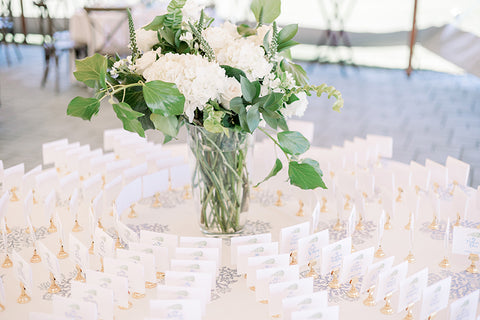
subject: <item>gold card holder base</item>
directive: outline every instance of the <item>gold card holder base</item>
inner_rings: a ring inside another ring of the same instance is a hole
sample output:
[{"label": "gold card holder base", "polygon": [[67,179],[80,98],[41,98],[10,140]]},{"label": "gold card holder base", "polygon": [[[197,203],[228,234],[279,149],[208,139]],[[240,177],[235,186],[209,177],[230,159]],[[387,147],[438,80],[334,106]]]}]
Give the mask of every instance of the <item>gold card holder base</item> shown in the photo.
[{"label": "gold card holder base", "polygon": [[277,193],[277,199],[275,203],[275,207],[276,206],[278,207],[283,206],[283,202],[282,202],[281,198],[283,194],[284,193],[280,190],[277,190],[276,195]]},{"label": "gold card holder base", "polygon": [[333,225],[333,230],[338,232],[343,230],[344,229],[343,224],[340,219],[341,218],[337,218],[337,220],[334,226]]},{"label": "gold card holder base", "polygon": [[66,259],[69,255],[64,249],[64,247],[63,242],[60,246],[60,249],[58,253],[57,254],[57,258],[60,259]]},{"label": "gold card holder base", "polygon": [[165,279],[165,273],[163,272],[157,272],[156,274],[156,278],[159,280],[161,280]]},{"label": "gold card holder base", "polygon": [[351,284],[350,290],[346,292],[347,296],[353,299],[358,299],[360,295],[358,289],[357,291],[356,285],[358,281],[358,280],[356,277],[352,279],[348,282]]},{"label": "gold card holder base", "polygon": [[296,214],[296,216],[300,217],[304,217],[304,215],[305,217],[303,208],[304,206],[304,202],[301,200],[299,200],[299,209]]},{"label": "gold card holder base", "polygon": [[8,254],[7,254],[4,261],[2,265],[3,268],[11,268],[13,265],[13,263]]},{"label": "gold card holder base", "polygon": [[145,288],[148,289],[152,289],[156,287],[157,287],[157,283],[153,282],[150,282],[146,281],[145,284]]},{"label": "gold card holder base", "polygon": [[128,218],[133,218],[131,219],[138,217],[138,216],[135,210],[134,209],[134,205],[136,204],[134,204],[130,206],[130,211],[128,215]]},{"label": "gold card holder base", "polygon": [[61,288],[56,284],[56,280],[53,274],[51,272],[50,274],[50,278],[51,282],[50,286],[47,291],[49,293],[53,293],[51,294],[57,293],[61,291]]},{"label": "gold card holder base", "polygon": [[409,304],[406,309],[407,314],[406,315],[403,319],[404,320],[414,320],[413,313],[413,304]]},{"label": "gold card holder base", "polygon": [[77,219],[75,219],[74,225],[72,229],[72,232],[79,232],[83,231],[83,227],[79,224]]},{"label": "gold card holder base", "polygon": [[33,254],[30,260],[31,263],[38,263],[42,261],[41,257],[40,256],[39,254],[38,256],[37,250],[38,249],[34,248]]},{"label": "gold card holder base", "polygon": [[117,307],[121,310],[128,310],[132,308],[132,302],[128,301],[128,305],[127,307],[119,306]]},{"label": "gold card holder base", "polygon": [[146,295],[141,293],[135,292],[133,292],[132,295],[133,298],[136,299],[140,299],[145,298]]},{"label": "gold card holder base", "polygon": [[313,277],[311,278],[316,279],[320,276],[319,275],[314,268],[315,264],[316,266],[316,261],[310,261],[308,264],[309,270],[307,274],[306,273],[306,277]]},{"label": "gold card holder base", "polygon": [[373,286],[368,289],[367,290],[368,296],[363,302],[363,303],[365,306],[369,306],[371,307],[376,305],[376,303],[373,294],[375,287]]},{"label": "gold card holder base", "polygon": [[407,263],[413,263],[417,260],[416,259],[411,250],[410,249],[409,253],[405,259],[407,261],[409,262]]},{"label": "gold card holder base", "polygon": [[290,253],[290,265],[294,265],[298,264],[297,257],[297,251],[293,251],[291,252]]},{"label": "gold card holder base", "polygon": [[450,263],[447,257],[445,256],[441,262],[439,263],[439,267],[443,268],[445,269],[450,267]]},{"label": "gold card holder base", "polygon": [[381,313],[387,315],[391,315],[394,313],[393,308],[392,309],[390,298],[391,300],[391,294],[388,294],[384,299],[385,301],[385,305],[380,309]]},{"label": "gold card holder base", "polygon": [[81,267],[78,265],[76,265],[76,267],[77,273],[75,278],[74,279],[75,281],[79,281],[80,282],[85,283],[86,281],[85,277],[83,276]]},{"label": "gold card holder base", "polygon": [[381,245],[380,244],[374,255],[377,258],[381,258],[385,256],[385,252],[383,250]]},{"label": "gold card holder base", "polygon": [[31,297],[26,293],[26,291],[25,287],[23,283],[20,283],[21,290],[21,294],[20,295],[17,299],[17,303],[21,304],[25,304],[31,301]]},{"label": "gold card holder base", "polygon": [[154,201],[152,205],[152,207],[157,208],[162,206],[162,204],[159,198],[160,194],[158,192],[156,193],[155,193],[154,197]]},{"label": "gold card holder base", "polygon": [[468,259],[471,261],[471,265],[466,269],[467,272],[473,274],[478,274],[479,272],[479,271],[476,265],[476,262],[479,261],[479,256],[476,254],[470,254]]},{"label": "gold card holder base", "polygon": [[339,270],[337,269],[332,271],[331,270],[331,275],[333,276],[332,280],[328,283],[328,287],[332,289],[338,289],[340,288],[340,284],[338,278],[338,274]]},{"label": "gold card holder base", "polygon": [[53,233],[57,232],[57,228],[54,223],[53,218],[50,218],[50,224],[47,230],[47,232],[51,234],[52,233]]}]

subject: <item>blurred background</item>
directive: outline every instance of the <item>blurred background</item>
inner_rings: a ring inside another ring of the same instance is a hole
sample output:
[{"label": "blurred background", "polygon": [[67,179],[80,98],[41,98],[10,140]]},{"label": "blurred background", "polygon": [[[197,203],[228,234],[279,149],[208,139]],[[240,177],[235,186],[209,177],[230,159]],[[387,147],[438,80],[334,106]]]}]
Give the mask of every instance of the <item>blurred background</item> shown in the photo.
[{"label": "blurred background", "polygon": [[[407,163],[412,160],[423,164],[427,157],[442,164],[449,155],[471,164],[470,184],[476,188],[480,180],[480,0],[412,0],[404,1],[382,0],[283,0],[279,24],[298,23],[300,28],[296,40],[302,44],[292,49],[292,57],[301,62],[313,82],[333,85],[342,92],[346,105],[340,114],[330,110],[331,102],[324,98],[312,98],[304,119],[315,123],[314,145],[329,147],[370,133],[393,136],[394,140],[394,159]],[[77,95],[89,96],[89,91],[72,80],[72,67],[74,59],[94,52],[109,53],[124,51],[128,40],[125,8],[131,8],[137,29],[146,24],[165,9],[169,1],[157,0],[144,1],[24,0],[2,0],[0,27],[0,157],[6,168],[24,161],[28,170],[41,162],[41,144],[64,137],[97,147],[102,146],[103,130],[120,127],[121,123],[106,104],[90,123],[65,115],[68,102]],[[247,0],[200,1],[218,23],[227,20],[254,24]],[[155,132],[148,132],[150,139],[159,139]]]}]

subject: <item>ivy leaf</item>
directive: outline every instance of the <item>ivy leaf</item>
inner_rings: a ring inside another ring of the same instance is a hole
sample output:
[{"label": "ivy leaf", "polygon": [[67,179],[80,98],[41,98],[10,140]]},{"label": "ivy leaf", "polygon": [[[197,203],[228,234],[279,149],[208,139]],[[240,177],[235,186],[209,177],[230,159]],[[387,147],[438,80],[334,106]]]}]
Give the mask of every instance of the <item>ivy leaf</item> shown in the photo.
[{"label": "ivy leaf", "polygon": [[279,45],[292,39],[297,34],[298,30],[298,24],[291,24],[282,28],[278,34],[278,40],[277,40]]},{"label": "ivy leaf", "polygon": [[156,31],[163,27],[163,23],[165,18],[165,15],[160,15],[162,16],[156,16],[151,23],[143,27],[143,29],[148,30]]},{"label": "ivy leaf", "polygon": [[153,122],[155,129],[156,129],[162,132],[166,136],[174,137],[177,136],[179,129],[179,125],[178,118],[175,116],[164,116],[157,114],[153,114],[153,112],[150,116],[150,120]]},{"label": "ivy leaf", "polygon": [[231,77],[235,78],[239,83],[242,76],[246,78],[246,74],[242,70],[226,65],[220,65],[225,71],[225,75],[226,73],[227,77]]},{"label": "ivy leaf", "polygon": [[142,125],[138,119],[140,117],[144,114],[133,110],[128,104],[124,102],[120,102],[120,103],[112,105],[115,112],[117,116],[122,122],[125,130],[133,132],[137,132],[141,137],[145,137],[144,129],[143,129]]},{"label": "ivy leaf", "polygon": [[291,184],[305,190],[312,189],[319,187],[325,189],[327,188],[322,179],[322,174],[319,168],[318,162],[314,160],[310,159],[306,159],[301,162],[293,161],[289,161],[289,168],[288,173]]},{"label": "ivy leaf", "polygon": [[203,124],[206,130],[213,133],[226,133],[228,136],[228,130],[222,126],[222,119],[225,114],[224,112],[220,111],[215,111],[213,106],[209,105],[207,105],[204,109],[204,120]]},{"label": "ivy leaf", "polygon": [[241,76],[240,81],[241,86],[242,94],[244,98],[247,102],[252,103],[254,99],[258,97],[260,90],[260,86],[258,82],[259,81],[255,81],[258,83],[258,89],[255,83],[256,82],[251,82],[245,77]]},{"label": "ivy leaf", "polygon": [[266,23],[271,23],[280,15],[281,11],[281,0],[253,0],[251,4],[250,8],[253,13],[255,17],[257,22]]},{"label": "ivy leaf", "polygon": [[282,150],[287,153],[293,155],[297,155],[301,154],[305,152],[309,149],[310,145],[308,141],[301,133],[294,131],[282,131],[277,134],[278,141]]},{"label": "ivy leaf", "polygon": [[91,120],[92,116],[98,113],[100,106],[100,101],[94,98],[84,98],[78,96],[72,99],[67,108],[67,115],[79,117],[85,120]]},{"label": "ivy leaf", "polygon": [[260,123],[261,117],[260,119],[260,114],[258,109],[258,105],[252,105],[247,112],[246,118],[247,120],[247,125],[250,133],[253,133],[256,128],[257,128],[259,123]]},{"label": "ivy leaf", "polygon": [[84,83],[91,88],[95,88],[97,81],[102,88],[106,88],[106,83],[105,81],[107,69],[107,58],[97,53],[92,56],[79,60],[75,61],[76,70],[74,73],[75,78],[79,81]]},{"label": "ivy leaf", "polygon": [[143,95],[147,105],[153,113],[164,115],[164,116],[181,115],[184,109],[185,98],[177,88],[175,84],[156,80],[145,83],[143,87]]},{"label": "ivy leaf", "polygon": [[262,183],[275,176],[283,167],[282,162],[277,158],[275,162],[274,166],[268,175],[261,181],[254,186],[257,187]]}]

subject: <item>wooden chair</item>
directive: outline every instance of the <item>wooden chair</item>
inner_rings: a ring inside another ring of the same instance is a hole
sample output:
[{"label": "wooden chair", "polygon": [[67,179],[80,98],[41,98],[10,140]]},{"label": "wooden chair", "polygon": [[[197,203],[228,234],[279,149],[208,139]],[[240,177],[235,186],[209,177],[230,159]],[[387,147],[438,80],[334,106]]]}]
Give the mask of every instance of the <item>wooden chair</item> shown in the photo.
[{"label": "wooden chair", "polygon": [[[0,31],[1,37],[0,42],[0,46],[3,45],[4,47],[7,64],[10,66],[11,65],[11,61],[8,47],[11,44],[13,44],[15,48],[15,52],[18,60],[21,61],[22,57],[17,43],[14,41],[15,29],[11,8],[11,0],[2,0],[0,4]],[[6,38],[9,33],[12,37],[12,41],[10,42],[7,41]]]}]

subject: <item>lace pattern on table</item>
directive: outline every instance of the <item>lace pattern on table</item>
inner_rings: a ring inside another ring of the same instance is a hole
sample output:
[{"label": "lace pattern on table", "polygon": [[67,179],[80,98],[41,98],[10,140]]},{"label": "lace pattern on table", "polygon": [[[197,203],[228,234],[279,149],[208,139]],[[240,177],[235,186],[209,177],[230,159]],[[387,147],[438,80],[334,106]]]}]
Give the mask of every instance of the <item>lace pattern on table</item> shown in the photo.
[{"label": "lace pattern on table", "polygon": [[[70,297],[71,293],[71,283],[76,275],[76,272],[73,271],[67,274],[68,275],[62,274],[62,275],[61,279],[56,279],[56,284],[60,287],[60,291],[57,293],[55,293],[55,295],[59,295],[65,297]],[[44,292],[42,298],[42,299],[47,300],[52,300],[52,298],[54,294],[46,292],[50,286],[50,280],[48,277],[48,281],[42,282],[38,285],[38,288]]]},{"label": "lace pattern on table", "polygon": [[[438,223],[440,227],[436,230],[429,229],[429,227],[430,223],[428,222],[423,223],[420,229],[421,232],[425,233],[430,234],[430,238],[434,239],[435,240],[443,240],[445,235],[446,223],[447,222],[443,220]],[[477,227],[480,223],[472,221],[467,220],[463,220],[462,222],[461,220],[461,226],[468,228],[477,228]],[[450,232],[450,239],[448,240],[452,241],[453,237],[453,232]],[[453,225],[455,223],[454,221],[450,223]]]},{"label": "lace pattern on table", "polygon": [[237,270],[235,269],[224,266],[219,269],[219,273],[216,282],[216,286],[214,290],[212,290],[212,300],[216,300],[227,293],[231,291],[231,287],[234,283],[238,282],[241,276],[237,274]]},{"label": "lace pattern on table", "polygon": [[[15,227],[11,227],[12,232],[7,235],[8,248],[18,250],[22,248],[29,247],[33,246],[33,243],[31,235],[25,232],[25,228]],[[36,240],[40,240],[44,238],[48,235],[47,228],[43,226],[39,228],[36,228],[35,232]],[[4,250],[3,236],[0,236],[0,250]]]},{"label": "lace pattern on table", "polygon": [[[376,224],[372,221],[363,221],[364,230],[354,230],[352,237],[352,241],[354,245],[360,245],[364,243],[368,240],[373,238],[375,234],[376,230]],[[330,240],[337,241],[341,240],[345,238],[347,234],[346,226],[344,223],[344,230],[338,231],[333,230],[333,226],[335,225],[337,220],[334,220],[330,220],[328,225],[324,223],[320,223],[319,225],[325,225],[322,229],[320,226],[318,230],[321,230],[326,229],[328,226]]]}]

